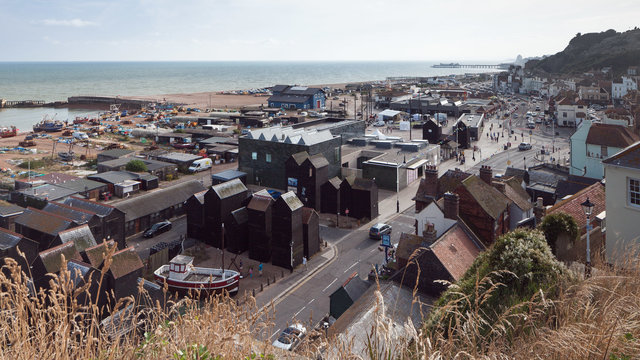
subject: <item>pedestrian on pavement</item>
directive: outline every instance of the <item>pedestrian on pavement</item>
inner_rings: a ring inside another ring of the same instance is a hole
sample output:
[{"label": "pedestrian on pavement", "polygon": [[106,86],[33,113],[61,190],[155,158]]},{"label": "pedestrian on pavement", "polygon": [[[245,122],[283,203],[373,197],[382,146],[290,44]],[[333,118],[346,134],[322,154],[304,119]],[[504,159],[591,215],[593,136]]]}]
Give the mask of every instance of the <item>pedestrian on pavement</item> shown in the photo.
[{"label": "pedestrian on pavement", "polygon": [[243,263],[241,259],[240,259],[239,264],[239,268],[241,274],[243,270]]},{"label": "pedestrian on pavement", "polygon": [[263,263],[261,262],[258,267],[259,274],[260,278],[262,275],[263,267]]},{"label": "pedestrian on pavement", "polygon": [[306,272],[307,268],[307,258],[305,257],[303,257],[303,264]]},{"label": "pedestrian on pavement", "polygon": [[249,270],[249,277],[252,278],[253,271],[253,267],[250,267]]}]

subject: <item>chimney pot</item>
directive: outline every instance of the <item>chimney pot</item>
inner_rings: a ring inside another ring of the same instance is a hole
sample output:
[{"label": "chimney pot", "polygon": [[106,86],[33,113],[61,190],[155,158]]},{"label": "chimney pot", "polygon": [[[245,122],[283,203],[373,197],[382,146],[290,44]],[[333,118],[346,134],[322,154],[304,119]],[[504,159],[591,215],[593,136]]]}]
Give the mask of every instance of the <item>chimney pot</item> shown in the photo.
[{"label": "chimney pot", "polygon": [[455,193],[448,192],[444,194],[444,217],[453,220],[457,220],[459,213],[459,195]]}]

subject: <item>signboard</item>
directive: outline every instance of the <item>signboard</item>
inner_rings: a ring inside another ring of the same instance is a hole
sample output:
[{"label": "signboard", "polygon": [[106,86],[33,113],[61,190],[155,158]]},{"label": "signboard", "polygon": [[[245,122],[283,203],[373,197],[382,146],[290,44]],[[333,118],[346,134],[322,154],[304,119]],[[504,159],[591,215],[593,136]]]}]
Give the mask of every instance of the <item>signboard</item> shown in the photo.
[{"label": "signboard", "polygon": [[298,179],[294,178],[288,178],[287,181],[288,185],[287,190],[290,191],[297,193]]},{"label": "signboard", "polygon": [[384,234],[382,235],[381,246],[386,247],[391,247],[391,245],[390,234]]}]

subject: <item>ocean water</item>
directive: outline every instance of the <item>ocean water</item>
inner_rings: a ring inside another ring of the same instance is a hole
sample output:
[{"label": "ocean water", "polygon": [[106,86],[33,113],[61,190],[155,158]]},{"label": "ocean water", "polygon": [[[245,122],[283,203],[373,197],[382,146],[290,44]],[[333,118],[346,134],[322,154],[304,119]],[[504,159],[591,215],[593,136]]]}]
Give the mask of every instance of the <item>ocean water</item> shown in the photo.
[{"label": "ocean water", "polygon": [[[38,100],[51,101],[66,100],[69,96],[85,95],[126,96],[151,95],[260,88],[281,84],[295,84],[310,85],[379,80],[392,76],[439,76],[487,71],[470,69],[440,69],[430,68],[435,62],[28,62],[24,63],[10,62],[0,62],[0,97],[9,100]],[[58,112],[57,118],[62,120],[75,118],[75,110],[71,116],[60,109],[17,110],[0,110],[0,125],[10,125],[23,126],[9,121],[36,123],[41,119],[44,110],[51,116]]]}]

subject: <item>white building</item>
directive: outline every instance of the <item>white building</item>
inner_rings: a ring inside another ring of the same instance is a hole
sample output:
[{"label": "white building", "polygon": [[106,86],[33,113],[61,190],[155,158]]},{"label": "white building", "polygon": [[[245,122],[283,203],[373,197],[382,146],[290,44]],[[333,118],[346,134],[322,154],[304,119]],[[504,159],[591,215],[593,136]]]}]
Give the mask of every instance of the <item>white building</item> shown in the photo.
[{"label": "white building", "polygon": [[[606,206],[607,218],[606,261],[613,264],[624,265],[629,259],[629,250],[637,251],[640,244],[640,190],[640,142],[636,142],[603,162],[606,175]],[[635,255],[632,259],[636,260]]]},{"label": "white building", "polygon": [[638,89],[636,81],[632,78],[623,76],[621,83],[612,82],[612,99],[622,99],[629,91]]},{"label": "white building", "polygon": [[586,103],[581,100],[577,100],[566,97],[557,102],[557,118],[559,126],[563,126],[574,127],[581,123],[586,117],[586,110],[587,108]]},{"label": "white building", "polygon": [[570,171],[571,175],[583,176],[596,179],[602,179],[604,176],[603,160],[627,147],[640,139],[637,135],[633,133],[625,126],[607,124],[593,123],[589,121],[585,121],[570,138],[571,149],[570,158],[571,162]]}]

